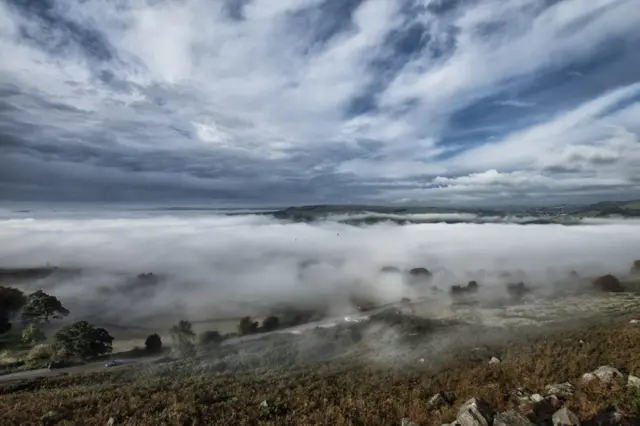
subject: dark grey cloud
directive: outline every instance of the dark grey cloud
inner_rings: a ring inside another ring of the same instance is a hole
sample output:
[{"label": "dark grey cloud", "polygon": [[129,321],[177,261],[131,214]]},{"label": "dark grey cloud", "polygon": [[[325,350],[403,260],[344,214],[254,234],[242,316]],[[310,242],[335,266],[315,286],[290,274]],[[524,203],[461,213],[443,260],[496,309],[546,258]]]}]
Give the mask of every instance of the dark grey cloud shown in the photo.
[{"label": "dark grey cloud", "polygon": [[503,203],[515,196],[526,200],[639,196],[640,60],[637,54],[639,18],[633,0],[596,0],[592,2],[486,1],[349,0],[219,1],[78,2],[69,0],[11,1],[0,4],[0,49],[13,60],[0,63],[0,198],[28,200],[155,200],[194,199],[259,203],[338,202]]}]

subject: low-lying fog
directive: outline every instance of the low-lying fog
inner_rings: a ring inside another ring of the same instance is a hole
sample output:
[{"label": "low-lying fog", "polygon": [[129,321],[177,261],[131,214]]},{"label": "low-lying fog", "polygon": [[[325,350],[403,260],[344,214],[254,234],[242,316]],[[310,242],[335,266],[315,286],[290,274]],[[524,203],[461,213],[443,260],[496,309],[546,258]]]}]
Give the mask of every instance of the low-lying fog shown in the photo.
[{"label": "low-lying fog", "polygon": [[[27,218],[28,214],[0,221],[0,268],[54,266],[83,270],[79,275],[55,275],[23,286],[43,288],[59,297],[75,316],[100,314],[115,318],[141,319],[167,313],[185,316],[192,320],[240,315],[251,312],[251,307],[279,302],[333,300],[331,307],[337,312],[349,306],[347,295],[354,292],[365,293],[381,301],[393,301],[416,295],[402,274],[380,272],[385,265],[403,268],[425,267],[435,274],[431,284],[444,288],[476,278],[483,287],[504,287],[505,279],[500,272],[514,271],[529,285],[541,288],[557,285],[574,269],[583,277],[607,273],[628,276],[631,263],[640,257],[640,222],[631,220],[597,220],[582,226],[543,225],[521,225],[513,223],[414,224],[402,226],[390,223],[356,227],[329,220],[312,224],[288,223],[259,215],[224,216],[211,213],[192,214],[122,216],[102,214],[98,220],[72,216]],[[130,291],[126,288],[127,279],[148,271],[163,279],[157,286]]]}]

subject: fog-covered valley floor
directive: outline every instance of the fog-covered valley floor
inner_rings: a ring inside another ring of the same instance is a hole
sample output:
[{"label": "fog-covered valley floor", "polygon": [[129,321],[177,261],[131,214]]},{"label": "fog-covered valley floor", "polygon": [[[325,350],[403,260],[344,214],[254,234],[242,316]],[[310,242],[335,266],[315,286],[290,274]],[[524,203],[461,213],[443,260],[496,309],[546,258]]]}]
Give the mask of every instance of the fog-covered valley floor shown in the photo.
[{"label": "fog-covered valley floor", "polygon": [[[27,290],[44,289],[62,299],[71,312],[69,319],[89,317],[108,323],[145,325],[185,318],[195,321],[267,314],[272,306],[301,305],[325,310],[328,317],[350,314],[361,301],[374,305],[397,302],[403,298],[421,298],[434,306],[423,314],[437,314],[438,307],[452,304],[448,288],[475,280],[480,286],[479,298],[487,303],[504,298],[507,283],[523,282],[540,297],[579,290],[584,283],[597,276],[611,273],[622,280],[630,279],[630,265],[640,257],[640,222],[632,219],[609,219],[587,220],[581,225],[523,225],[516,223],[438,223],[398,225],[392,221],[354,227],[330,217],[313,223],[294,223],[260,214],[225,215],[212,212],[147,212],[125,213],[114,211],[91,217],[75,212],[56,212],[47,215],[27,212],[0,221],[0,269],[56,267],[52,272],[27,281],[4,276],[2,285],[10,285],[12,279]],[[431,274],[426,282],[418,282],[406,271],[424,267]],[[153,280],[138,280],[140,274],[153,274]],[[457,214],[443,214],[443,220]]]}]

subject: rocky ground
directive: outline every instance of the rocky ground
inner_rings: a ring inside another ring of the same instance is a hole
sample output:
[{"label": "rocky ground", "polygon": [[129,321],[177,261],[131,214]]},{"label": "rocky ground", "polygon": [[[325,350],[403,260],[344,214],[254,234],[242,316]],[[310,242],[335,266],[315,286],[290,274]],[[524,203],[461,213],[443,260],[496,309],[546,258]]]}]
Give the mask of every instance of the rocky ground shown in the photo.
[{"label": "rocky ground", "polygon": [[[59,424],[64,425],[359,425],[545,425],[582,424],[593,425],[640,424],[640,392],[636,375],[640,375],[640,309],[630,295],[579,297],[553,316],[540,314],[546,310],[511,306],[513,316],[529,318],[523,322],[479,323],[450,318],[428,319],[390,310],[373,317],[372,321],[316,330],[299,335],[279,334],[205,351],[192,359],[166,360],[151,365],[123,366],[97,373],[41,379],[9,384],[0,389],[0,411],[3,425]],[[490,319],[483,310],[474,313]]]}]

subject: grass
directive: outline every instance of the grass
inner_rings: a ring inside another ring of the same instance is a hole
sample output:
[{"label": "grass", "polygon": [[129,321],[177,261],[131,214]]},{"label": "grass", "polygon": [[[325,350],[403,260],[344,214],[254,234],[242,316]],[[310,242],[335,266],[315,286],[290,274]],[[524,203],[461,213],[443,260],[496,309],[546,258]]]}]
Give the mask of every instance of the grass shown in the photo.
[{"label": "grass", "polygon": [[[612,319],[566,325],[561,328],[535,328],[509,336],[503,330],[499,333],[455,330],[463,343],[434,349],[434,343],[445,341],[437,333],[438,323],[418,322],[417,326],[408,326],[408,319],[384,317],[393,331],[429,332],[427,346],[408,340],[388,342],[376,331],[362,332],[349,350],[335,353],[342,356],[310,359],[320,346],[354,339],[352,332],[324,330],[315,343],[306,348],[291,336],[274,337],[270,344],[251,342],[245,347],[218,348],[218,353],[203,354],[196,360],[154,365],[125,367],[98,373],[28,381],[0,388],[0,410],[3,414],[3,425],[48,424],[74,425],[104,425],[111,416],[120,424],[151,425],[352,425],[397,425],[402,417],[408,417],[422,425],[439,425],[453,420],[460,404],[474,395],[484,398],[498,411],[517,405],[512,396],[517,387],[541,394],[547,384],[570,381],[576,385],[576,392],[564,403],[586,422],[600,409],[614,403],[621,412],[631,415],[640,414],[640,393],[619,383],[606,387],[593,382],[587,386],[579,386],[580,375],[602,365],[611,365],[626,373],[640,373],[640,326],[629,324],[629,315]],[[402,363],[370,359],[385,346],[393,347],[397,354],[411,354]],[[437,392],[448,392],[454,405],[436,410],[428,409],[427,400]],[[303,357],[290,362],[280,357],[282,352],[296,352]],[[486,362],[495,355],[503,361],[495,366]],[[55,415],[43,422],[42,415],[55,410]],[[247,359],[247,353],[259,351],[253,361]],[[426,363],[416,361],[421,353]],[[267,400],[267,408],[259,405]]]}]

